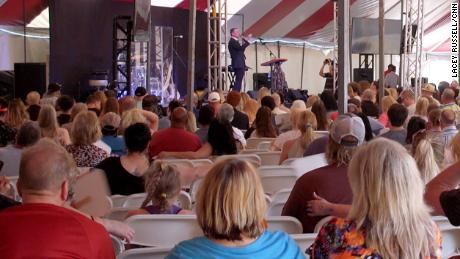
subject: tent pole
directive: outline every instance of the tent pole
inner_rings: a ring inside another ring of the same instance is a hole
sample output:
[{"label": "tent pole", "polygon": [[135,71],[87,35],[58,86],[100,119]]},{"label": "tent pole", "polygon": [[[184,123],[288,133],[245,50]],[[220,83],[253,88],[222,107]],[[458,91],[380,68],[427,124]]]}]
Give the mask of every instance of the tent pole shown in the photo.
[{"label": "tent pole", "polygon": [[303,89],[303,78],[304,68],[305,54],[305,50],[306,46],[304,41],[303,45],[302,54],[301,72],[301,80],[300,89]]},{"label": "tent pole", "polygon": [[349,39],[350,35],[349,34],[349,10],[349,0],[338,0],[338,66],[338,95],[339,113],[344,114],[348,112],[347,110],[348,106],[347,101],[347,85],[350,81],[349,66],[350,68],[350,58],[349,51],[350,53]]},{"label": "tent pole", "polygon": [[189,0],[189,21],[188,36],[189,40],[188,45],[188,57],[187,80],[187,96],[189,105],[188,106],[188,111],[193,111],[193,94],[195,71],[195,48],[196,26],[196,0]]},{"label": "tent pole", "polygon": [[378,89],[379,97],[379,102],[380,104],[384,95],[384,27],[385,29],[384,22],[385,15],[384,4],[384,0],[379,0],[379,91]]}]

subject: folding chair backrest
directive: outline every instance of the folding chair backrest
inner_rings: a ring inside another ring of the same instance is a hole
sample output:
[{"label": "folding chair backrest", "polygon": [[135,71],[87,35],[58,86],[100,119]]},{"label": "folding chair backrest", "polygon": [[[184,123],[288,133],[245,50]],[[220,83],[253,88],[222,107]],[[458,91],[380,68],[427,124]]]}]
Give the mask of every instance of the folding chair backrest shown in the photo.
[{"label": "folding chair backrest", "polygon": [[432,220],[437,224],[440,230],[454,228],[454,227],[449,221],[447,217],[443,216],[432,216]]},{"label": "folding chair backrest", "polygon": [[263,141],[259,143],[257,147],[257,149],[262,150],[269,150],[271,146],[273,141]]},{"label": "folding chair backrest", "polygon": [[115,208],[121,208],[128,197],[129,196],[123,195],[111,195],[110,198],[112,202],[112,207]]},{"label": "folding chair backrest", "polygon": [[[168,164],[183,167],[194,167],[194,165],[192,161],[188,159],[161,159],[160,161],[164,162]],[[156,161],[158,161],[157,159]]]},{"label": "folding chair backrest", "polygon": [[237,159],[250,162],[251,163],[257,168],[258,167],[261,165],[261,161],[260,157],[254,154],[238,154],[234,155],[225,155],[221,156],[216,159],[216,162],[219,162],[226,159]]},{"label": "folding chair backrest", "polygon": [[297,170],[293,167],[289,166],[267,165],[269,166],[262,166],[257,169],[260,175],[261,176],[272,173],[287,174],[296,174]]},{"label": "folding chair backrest", "polygon": [[442,258],[445,259],[449,258],[453,256],[459,255],[460,243],[460,228],[449,228],[451,229],[447,229],[441,230],[442,240]]},{"label": "folding chair backrest", "polygon": [[290,163],[290,166],[294,167],[296,169],[298,176],[299,177],[306,173],[321,167],[328,165],[325,155],[325,153],[321,153],[321,154],[314,155],[296,159]]},{"label": "folding chair backrest", "polygon": [[269,194],[272,195],[282,189],[292,189],[294,186],[297,179],[297,175],[292,173],[274,172],[265,172],[260,174],[262,185],[264,189],[264,192]]},{"label": "folding chair backrest", "polygon": [[246,150],[242,150],[238,153],[241,154],[255,154],[263,152],[268,152],[267,150],[255,149],[244,149]]},{"label": "folding chair backrest", "polygon": [[136,208],[133,207],[129,208],[113,208],[107,216],[105,216],[105,218],[118,221],[123,221],[126,219],[126,215],[127,217],[129,211],[138,209],[140,208]]},{"label": "folding chair backrest", "polygon": [[274,138],[251,138],[247,139],[247,144],[246,148],[249,149],[255,149],[257,148],[259,143],[264,142],[272,142],[276,139]]},{"label": "folding chair backrest", "polygon": [[273,202],[273,200],[269,207],[266,214],[268,216],[281,216],[282,211],[285,204],[285,201],[277,201]]},{"label": "folding chair backrest", "polygon": [[127,218],[125,222],[135,231],[134,238],[132,243],[142,244],[148,246],[172,246],[179,243],[179,242],[203,235],[203,233],[197,222],[195,215],[137,215]]},{"label": "folding chair backrest", "polygon": [[272,195],[272,202],[286,202],[288,199],[292,190],[292,188],[285,188],[287,189],[282,189],[277,192],[276,193]]},{"label": "folding chair backrest", "polygon": [[305,252],[314,242],[317,236],[317,234],[315,233],[309,233],[307,234],[292,234],[290,235],[294,240],[300,248],[302,252]]},{"label": "folding chair backrest", "polygon": [[328,216],[323,218],[315,225],[314,232],[315,233],[319,233],[319,232],[323,226],[324,225],[334,218],[334,216]]},{"label": "folding chair backrest", "polygon": [[111,238],[112,245],[114,249],[114,252],[116,256],[120,255],[125,249],[123,242],[117,237],[110,235],[110,240]]},{"label": "folding chair backrest", "polygon": [[302,225],[299,220],[293,217],[287,216],[271,216],[266,218],[268,225],[268,230],[273,231],[283,231],[289,234],[300,234],[304,231]]},{"label": "folding chair backrest", "polygon": [[191,197],[187,192],[183,191],[181,191],[177,199],[176,204],[178,206],[182,208],[182,209],[191,210],[192,208],[192,202]]},{"label": "folding chair backrest", "polygon": [[213,163],[213,161],[209,159],[192,159],[194,160],[189,160],[193,165],[195,167],[208,165],[212,165]]},{"label": "folding chair backrest", "polygon": [[102,217],[108,214],[112,208],[112,203],[109,197],[110,195],[110,191],[104,171],[98,170],[92,170],[92,171],[79,176],[73,188],[74,193],[73,204],[78,210],[88,214],[94,216]]},{"label": "folding chair backrest", "polygon": [[118,257],[116,258],[121,259],[164,259],[169,253],[173,248],[172,246],[168,247],[164,247],[146,248],[141,248],[131,249],[124,252]]},{"label": "folding chair backrest", "polygon": [[281,151],[271,151],[269,152],[262,152],[256,153],[261,159],[261,166],[267,166],[278,165],[279,163],[280,158],[281,154]]},{"label": "folding chair backrest", "polygon": [[123,204],[123,207],[129,207],[140,208],[143,202],[147,196],[147,193],[140,193],[136,194],[133,194],[128,196]]}]

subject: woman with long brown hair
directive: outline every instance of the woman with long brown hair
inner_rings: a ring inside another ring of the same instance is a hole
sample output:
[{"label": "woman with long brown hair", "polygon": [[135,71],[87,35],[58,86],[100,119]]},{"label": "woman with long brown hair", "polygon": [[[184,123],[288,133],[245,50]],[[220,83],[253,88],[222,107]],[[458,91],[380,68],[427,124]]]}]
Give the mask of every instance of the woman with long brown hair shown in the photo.
[{"label": "woman with long brown hair", "polygon": [[276,138],[277,135],[276,130],[273,124],[271,111],[269,108],[265,107],[261,107],[257,112],[255,122],[254,120],[253,126],[253,130],[250,136],[252,138]]}]

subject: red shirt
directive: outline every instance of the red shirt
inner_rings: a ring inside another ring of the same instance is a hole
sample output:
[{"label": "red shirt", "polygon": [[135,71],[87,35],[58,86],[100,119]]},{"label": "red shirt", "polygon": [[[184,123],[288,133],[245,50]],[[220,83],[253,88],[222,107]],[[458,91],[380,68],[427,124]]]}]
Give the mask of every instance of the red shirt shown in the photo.
[{"label": "red shirt", "polygon": [[168,128],[157,131],[153,134],[152,139],[150,143],[149,149],[149,153],[150,157],[153,157],[164,151],[171,152],[179,152],[196,151],[201,148],[201,142],[198,136],[183,129],[173,128]]},{"label": "red shirt", "polygon": [[347,167],[343,165],[339,166],[335,163],[334,164],[319,168],[305,174],[298,179],[283,209],[282,214],[284,216],[291,216],[297,218],[302,224],[304,233],[312,233],[316,225],[323,217],[311,217],[307,215],[307,201],[313,200],[313,192],[330,202],[342,204],[351,204],[352,200],[352,192],[348,182],[347,171]]},{"label": "red shirt", "polygon": [[100,258],[115,258],[114,251],[108,234],[103,226],[80,214],[69,209],[49,204],[36,203],[34,204],[25,204],[16,206],[3,210],[0,214],[0,258],[7,258],[11,259],[20,258]]}]

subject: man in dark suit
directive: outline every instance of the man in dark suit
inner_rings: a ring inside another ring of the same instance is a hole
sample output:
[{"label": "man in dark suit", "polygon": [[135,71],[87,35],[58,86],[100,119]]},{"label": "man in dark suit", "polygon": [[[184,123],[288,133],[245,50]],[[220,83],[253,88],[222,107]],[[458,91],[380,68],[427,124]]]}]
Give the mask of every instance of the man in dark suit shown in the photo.
[{"label": "man in dark suit", "polygon": [[[239,41],[240,37],[240,32],[238,28],[233,28],[230,30],[231,38],[228,44],[228,48],[231,56],[231,61],[232,59],[231,65],[234,71],[235,75],[235,82],[233,88],[234,91],[240,91],[241,89],[242,82],[244,75],[246,66],[245,62],[245,58],[244,51],[250,44],[246,37],[242,37],[243,41],[242,46]],[[248,36],[251,37],[251,35]]]}]

